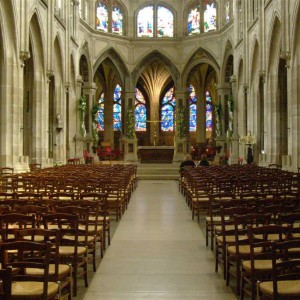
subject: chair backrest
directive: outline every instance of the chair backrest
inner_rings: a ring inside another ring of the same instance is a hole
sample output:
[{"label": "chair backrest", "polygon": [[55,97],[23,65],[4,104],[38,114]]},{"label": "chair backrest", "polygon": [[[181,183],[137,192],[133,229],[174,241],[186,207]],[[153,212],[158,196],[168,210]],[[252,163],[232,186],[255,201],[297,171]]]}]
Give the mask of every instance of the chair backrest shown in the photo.
[{"label": "chair backrest", "polygon": [[[299,240],[290,240],[288,241],[274,243],[273,248],[272,266],[273,272],[272,276],[273,278],[273,299],[277,300],[281,299],[281,295],[279,294],[278,285],[278,281],[284,281],[288,280],[291,281],[295,280],[295,284],[299,284],[300,278],[300,256],[296,257],[299,259],[290,259],[290,252],[295,248],[299,247]],[[299,299],[299,292],[293,295],[292,291],[288,291],[290,297],[287,299]]]},{"label": "chair backrest", "polygon": [[50,277],[50,273],[49,275],[49,280],[57,282],[59,278],[58,272],[59,256],[60,234],[58,230],[49,230],[41,228],[31,228],[29,229],[18,230],[16,234],[17,236],[17,240],[22,240],[34,242],[39,243],[44,243],[50,242],[51,244],[50,260],[48,261],[52,264],[54,264],[54,271]]},{"label": "chair backrest", "polygon": [[8,265],[6,269],[0,269],[0,278],[1,282],[0,293],[0,299],[5,300],[10,300],[11,298],[11,293],[12,275],[12,267]]},{"label": "chair backrest", "polygon": [[[27,281],[42,282],[42,290],[41,288],[39,299],[44,300],[48,299],[49,266],[51,249],[51,242],[43,243],[38,243],[22,240],[24,241],[19,241],[4,243],[0,244],[0,259],[3,267],[11,266],[19,271],[12,274],[12,281]],[[30,268],[40,269],[43,275],[39,277],[37,276],[28,274],[25,270]],[[9,252],[16,252],[11,261],[10,259]],[[20,295],[20,298],[27,296],[30,296],[30,292],[26,291],[26,295]],[[40,255],[36,254],[40,253]],[[58,292],[58,285],[57,290]]]},{"label": "chair backrest", "polygon": [[22,229],[27,228],[34,228],[36,223],[35,220],[35,216],[33,215],[29,215],[17,213],[10,213],[8,214],[0,215],[0,228],[7,228],[5,229],[12,228]]}]

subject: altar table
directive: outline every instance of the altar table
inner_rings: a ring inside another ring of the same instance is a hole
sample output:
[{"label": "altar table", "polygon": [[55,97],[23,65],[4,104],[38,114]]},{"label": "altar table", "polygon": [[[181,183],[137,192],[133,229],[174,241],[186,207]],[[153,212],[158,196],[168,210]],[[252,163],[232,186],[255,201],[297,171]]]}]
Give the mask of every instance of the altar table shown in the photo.
[{"label": "altar table", "polygon": [[139,147],[138,148],[138,156],[140,159],[141,163],[172,163],[174,154],[174,147],[172,146],[141,146]]}]

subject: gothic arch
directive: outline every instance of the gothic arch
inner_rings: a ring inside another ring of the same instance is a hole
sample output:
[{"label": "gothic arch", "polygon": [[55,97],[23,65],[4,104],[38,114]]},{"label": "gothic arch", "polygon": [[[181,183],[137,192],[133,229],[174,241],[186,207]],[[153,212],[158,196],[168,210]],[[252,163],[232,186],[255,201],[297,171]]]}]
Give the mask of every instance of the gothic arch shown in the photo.
[{"label": "gothic arch", "polygon": [[274,14],[274,16],[270,32],[270,34],[268,42],[268,46],[267,50],[269,54],[267,57],[269,57],[267,68],[267,69],[269,73],[271,68],[272,68],[274,62],[276,65],[276,60],[277,60],[280,54],[281,44],[281,24],[280,20],[277,16],[277,14]]},{"label": "gothic arch", "polygon": [[105,61],[109,61],[118,74],[119,74],[121,82],[124,88],[125,84],[126,86],[126,82],[125,78],[129,77],[129,72],[123,60],[120,56],[118,52],[113,48],[109,48],[111,49],[108,49],[100,55],[98,57],[93,67],[93,73],[94,79],[99,66]]},{"label": "gothic arch", "polygon": [[0,1],[0,27],[2,38],[1,42],[3,47],[3,50],[6,49],[14,49],[15,51],[14,53],[10,51],[9,52],[3,51],[4,58],[4,62],[5,61],[7,60],[7,56],[14,54],[17,56],[16,49],[18,48],[19,42],[19,36],[17,32],[18,28],[17,29],[15,18],[15,13],[14,15],[15,10],[11,0],[6,0],[8,1]]},{"label": "gothic arch", "polygon": [[61,80],[64,80],[64,71],[63,67],[65,64],[64,60],[63,49],[60,35],[58,34],[55,39],[54,42],[55,56],[56,60],[55,60],[57,64],[56,65],[56,66],[60,73]]},{"label": "gothic arch", "polygon": [[230,77],[233,75],[234,69],[233,70],[234,64],[233,49],[232,44],[230,40],[228,40],[226,44],[224,52],[224,56],[221,74],[222,74],[221,78],[221,82],[229,84],[230,82]]},{"label": "gothic arch", "polygon": [[202,47],[198,48],[200,49],[197,49],[186,64],[186,65],[183,72],[182,73],[182,81],[183,87],[186,82],[188,82],[188,78],[191,73],[191,70],[196,66],[202,64],[207,64],[211,66],[214,70],[216,74],[216,82],[219,82],[219,74],[220,68],[217,62],[217,61],[211,53]]},{"label": "gothic arch", "polygon": [[92,70],[91,66],[90,57],[89,45],[87,41],[84,41],[79,52],[79,67],[78,71],[81,76],[82,76],[82,80],[85,82],[90,82],[90,81],[92,77]]},{"label": "gothic arch", "polygon": [[143,72],[147,65],[151,64],[154,61],[158,61],[164,63],[170,74],[176,86],[178,84],[178,80],[180,77],[179,71],[178,70],[172,61],[166,56],[160,52],[156,50],[150,53],[139,61],[132,73],[132,84],[135,86],[137,83],[138,79]]},{"label": "gothic arch", "polygon": [[31,18],[29,28],[29,35],[30,39],[29,40],[32,44],[32,51],[31,56],[33,57],[34,63],[35,68],[36,66],[35,73],[38,69],[39,70],[41,75],[45,69],[45,58],[43,38],[39,20],[37,13],[34,13]]}]

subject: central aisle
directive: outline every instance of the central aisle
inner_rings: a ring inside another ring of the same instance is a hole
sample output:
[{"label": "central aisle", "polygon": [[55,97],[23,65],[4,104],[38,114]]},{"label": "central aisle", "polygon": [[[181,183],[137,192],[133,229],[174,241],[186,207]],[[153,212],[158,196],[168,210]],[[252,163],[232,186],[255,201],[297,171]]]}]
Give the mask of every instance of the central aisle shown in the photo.
[{"label": "central aisle", "polygon": [[225,300],[236,299],[230,288],[226,287],[221,275],[214,272],[214,257],[211,251],[206,248],[203,235],[196,221],[191,221],[191,213],[178,189],[178,181],[139,181],[138,187],[132,197],[128,209],[123,216],[102,261],[85,294],[84,300],[115,300],[168,299],[194,299]]}]

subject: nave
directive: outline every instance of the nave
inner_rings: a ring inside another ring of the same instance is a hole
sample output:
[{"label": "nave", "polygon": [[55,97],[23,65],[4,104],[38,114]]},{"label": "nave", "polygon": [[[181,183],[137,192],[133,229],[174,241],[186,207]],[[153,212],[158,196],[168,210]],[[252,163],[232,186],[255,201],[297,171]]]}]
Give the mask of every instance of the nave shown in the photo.
[{"label": "nave", "polygon": [[108,248],[95,274],[91,276],[89,288],[80,288],[79,294],[76,298],[82,300],[110,300],[114,299],[118,300],[165,299],[173,300],[178,299],[228,300],[236,298],[231,288],[225,286],[221,272],[218,274],[214,272],[214,256],[210,248],[205,246],[205,237],[197,222],[191,220],[191,213],[183,197],[178,190],[178,182],[173,180],[158,181],[154,180],[141,180],[133,194],[127,210],[118,223],[113,236],[111,244]]}]

